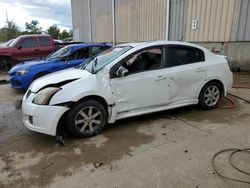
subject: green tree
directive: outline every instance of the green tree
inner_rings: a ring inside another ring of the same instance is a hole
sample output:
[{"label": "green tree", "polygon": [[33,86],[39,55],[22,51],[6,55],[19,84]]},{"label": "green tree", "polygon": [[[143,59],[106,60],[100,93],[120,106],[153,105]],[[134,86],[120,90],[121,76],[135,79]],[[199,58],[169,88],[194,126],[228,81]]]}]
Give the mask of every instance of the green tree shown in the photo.
[{"label": "green tree", "polygon": [[0,41],[7,41],[11,39],[15,38],[21,34],[19,33],[21,33],[19,28],[13,21],[9,21],[7,18],[6,25],[2,28],[0,30]]},{"label": "green tree", "polygon": [[47,33],[51,35],[54,39],[60,39],[60,29],[56,26],[58,25],[53,24],[55,25],[50,26],[47,30]]},{"label": "green tree", "polygon": [[61,40],[62,39],[70,38],[71,37],[70,33],[66,30],[63,30],[60,35],[61,36]]},{"label": "green tree", "polygon": [[27,32],[27,33],[32,34],[40,34],[42,31],[42,27],[39,27],[39,22],[36,20],[32,20],[30,23],[26,22],[25,27],[25,28]]}]

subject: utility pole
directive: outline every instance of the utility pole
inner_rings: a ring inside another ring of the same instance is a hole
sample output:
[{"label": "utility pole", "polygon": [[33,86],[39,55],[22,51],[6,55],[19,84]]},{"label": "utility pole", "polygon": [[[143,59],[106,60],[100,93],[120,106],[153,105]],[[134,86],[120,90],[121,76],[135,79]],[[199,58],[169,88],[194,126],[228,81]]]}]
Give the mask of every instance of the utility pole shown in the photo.
[{"label": "utility pole", "polygon": [[7,34],[9,25],[8,14],[6,10],[6,19],[7,27],[5,29],[5,39],[7,42],[8,37],[7,39]]}]

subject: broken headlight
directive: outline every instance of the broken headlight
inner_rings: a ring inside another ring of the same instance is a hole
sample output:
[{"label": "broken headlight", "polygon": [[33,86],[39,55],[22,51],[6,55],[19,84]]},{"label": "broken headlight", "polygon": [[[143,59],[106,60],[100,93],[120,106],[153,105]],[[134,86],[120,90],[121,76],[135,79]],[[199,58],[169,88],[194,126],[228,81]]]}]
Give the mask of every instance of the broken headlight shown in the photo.
[{"label": "broken headlight", "polygon": [[46,88],[45,88],[39,91],[35,97],[33,101],[33,103],[40,105],[48,105],[50,101],[54,94],[60,90],[61,88],[52,87],[48,87]]}]

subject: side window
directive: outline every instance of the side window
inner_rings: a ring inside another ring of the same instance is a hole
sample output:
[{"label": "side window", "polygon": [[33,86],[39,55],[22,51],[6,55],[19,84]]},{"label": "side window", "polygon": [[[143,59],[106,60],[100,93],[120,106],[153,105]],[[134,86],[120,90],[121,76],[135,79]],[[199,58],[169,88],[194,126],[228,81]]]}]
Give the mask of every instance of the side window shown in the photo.
[{"label": "side window", "polygon": [[50,46],[50,38],[48,37],[39,37],[39,41],[40,45],[41,46],[45,47]]},{"label": "side window", "polygon": [[73,53],[68,57],[68,59],[66,60],[70,61],[71,60],[75,60],[80,58],[78,58],[79,56],[80,51],[77,51]]},{"label": "side window", "polygon": [[203,51],[197,48],[185,46],[171,46],[166,48],[166,61],[167,67],[171,67],[183,65],[200,62],[204,61],[204,55]]},{"label": "side window", "polygon": [[144,50],[135,54],[134,54],[127,59],[128,60],[124,62],[123,65],[127,70],[128,68],[129,74],[131,74],[141,72],[149,70],[157,69],[161,68],[162,62],[162,49],[160,48],[154,48],[150,49]]},{"label": "side window", "polygon": [[92,54],[93,56],[96,55],[102,51],[103,51],[101,47],[99,46],[94,46],[96,47],[92,47]]},{"label": "side window", "polygon": [[26,38],[28,39],[24,39],[21,44],[21,48],[30,48],[37,47],[37,42],[36,38]]},{"label": "side window", "polygon": [[77,51],[77,55],[76,59],[86,59],[90,57],[90,48],[84,48],[82,49]]}]

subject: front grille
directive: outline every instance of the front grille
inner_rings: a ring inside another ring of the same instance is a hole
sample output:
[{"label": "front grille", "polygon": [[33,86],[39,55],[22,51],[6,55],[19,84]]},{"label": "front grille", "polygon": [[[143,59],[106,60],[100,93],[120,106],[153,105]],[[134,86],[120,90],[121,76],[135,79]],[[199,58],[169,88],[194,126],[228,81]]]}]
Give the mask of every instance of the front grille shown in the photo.
[{"label": "front grille", "polygon": [[20,80],[11,80],[12,85],[17,86],[21,86],[21,84]]}]

